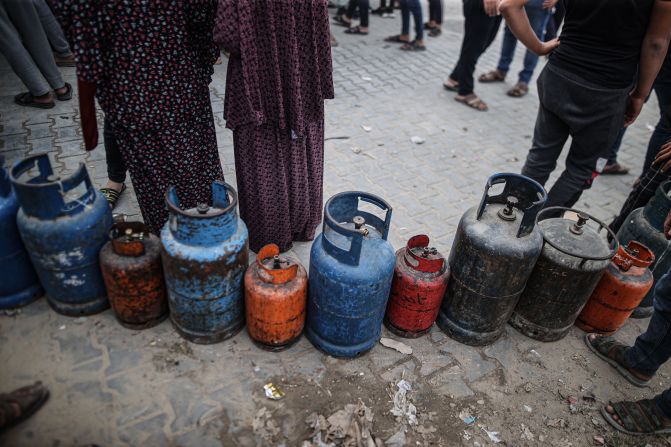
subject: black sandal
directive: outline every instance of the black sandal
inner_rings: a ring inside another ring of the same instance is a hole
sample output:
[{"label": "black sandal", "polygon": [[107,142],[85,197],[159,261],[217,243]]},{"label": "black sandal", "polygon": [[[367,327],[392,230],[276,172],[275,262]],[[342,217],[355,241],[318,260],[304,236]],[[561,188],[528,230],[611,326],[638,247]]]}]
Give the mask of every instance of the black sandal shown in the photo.
[{"label": "black sandal", "polygon": [[442,31],[440,27],[434,27],[429,30],[428,35],[431,37],[437,37],[441,35],[442,33]]},{"label": "black sandal", "polygon": [[359,35],[368,35],[368,31],[362,31],[359,25],[354,27],[351,27],[344,30],[344,33],[348,34]]},{"label": "black sandal", "polygon": [[410,40],[405,40],[401,39],[401,35],[394,35],[384,38],[385,43],[386,42],[393,43],[398,43],[405,44],[410,43]]},{"label": "black sandal", "polygon": [[55,102],[53,101],[45,103],[37,102],[33,99],[35,98],[32,94],[28,92],[23,93],[19,94],[14,97],[14,101],[17,105],[37,108],[44,109],[50,109],[55,107]]},{"label": "black sandal", "polygon": [[607,336],[597,335],[594,340],[590,340],[590,334],[586,334],[584,340],[589,349],[593,352],[600,358],[605,361],[613,367],[628,381],[632,384],[638,387],[647,387],[650,383],[652,379],[644,380],[633,375],[625,365],[624,356],[626,351],[629,347],[616,341],[613,337]]},{"label": "black sandal", "polygon": [[336,16],[334,19],[334,24],[348,28],[351,27],[352,23],[344,20],[343,16]]},{"label": "black sandal", "polygon": [[420,51],[426,51],[426,47],[427,46],[418,44],[416,40],[401,45],[400,49],[404,51],[413,51],[411,52]]},{"label": "black sandal", "polygon": [[654,400],[641,400],[633,402],[624,401],[610,404],[613,409],[615,414],[620,418],[622,424],[615,420],[612,414],[607,411],[606,407],[601,407],[601,413],[605,420],[614,428],[622,432],[632,435],[650,435],[671,434],[671,426],[664,425],[665,416],[656,404]]},{"label": "black sandal", "polygon": [[65,84],[66,92],[61,94],[54,92],[56,96],[56,98],[60,101],[66,101],[72,99],[72,85],[66,82]]},{"label": "black sandal", "polygon": [[114,209],[121,195],[126,189],[126,185],[122,183],[122,187],[120,191],[117,191],[111,188],[101,188],[100,191],[108,202],[111,208]]}]

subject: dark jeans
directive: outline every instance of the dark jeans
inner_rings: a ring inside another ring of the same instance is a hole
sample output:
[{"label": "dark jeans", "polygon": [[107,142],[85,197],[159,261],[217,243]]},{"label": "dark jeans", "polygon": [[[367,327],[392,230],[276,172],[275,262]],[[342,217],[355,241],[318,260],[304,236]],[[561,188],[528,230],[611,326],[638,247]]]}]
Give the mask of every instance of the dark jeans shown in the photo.
[{"label": "dark jeans", "polygon": [[546,206],[561,206],[570,207],[575,204],[584,190],[589,188],[603,166],[617,133],[623,126],[625,105],[629,89],[606,89],[598,87],[553,66],[551,61],[541,73],[537,82],[540,103],[532,145],[521,173],[544,185],[555,168],[566,141],[571,135],[572,141],[566,161],[566,168],[549,192]]},{"label": "dark jeans", "polygon": [[617,233],[628,217],[631,212],[636,209],[645,206],[654,195],[660,184],[671,178],[671,169],[664,173],[657,167],[649,167],[641,176],[631,192],[627,198],[618,215],[610,225],[612,231]]},{"label": "dark jeans", "polygon": [[[532,28],[538,38],[542,41],[546,26],[550,17],[550,11],[543,8],[543,0],[531,0],[524,6]],[[517,39],[506,24],[500,57],[497,69],[504,73],[508,72],[513,59],[517,43]],[[537,55],[527,49],[524,59],[523,69],[519,74],[518,81],[528,84],[530,81],[539,59]]]},{"label": "dark jeans", "polygon": [[357,7],[359,8],[360,24],[361,27],[368,27],[369,23],[369,0],[350,0],[348,6],[346,16],[351,20],[356,11]]},{"label": "dark jeans", "polygon": [[414,19],[416,36],[416,40],[422,40],[424,31],[421,5],[419,0],[401,0],[400,4],[401,8],[402,22],[402,29],[401,34],[405,35],[409,35],[410,31],[410,14],[412,13]]},{"label": "dark jeans", "polygon": [[463,96],[468,95],[473,93],[474,84],[473,75],[478,59],[492,43],[496,36],[502,19],[501,16],[490,17],[485,13],[482,0],[464,0],[463,5],[463,13],[465,18],[464,27],[464,35],[459,59],[450,77],[459,83],[458,93]]},{"label": "dark jeans", "polygon": [[[637,338],[635,344],[625,352],[625,361],[628,367],[633,368],[645,374],[653,375],[657,372],[658,368],[671,357],[671,276],[668,272],[656,283],[653,302],[654,311],[646,331]],[[654,399],[666,417],[671,417],[671,389],[668,389]]]},{"label": "dark jeans", "polygon": [[429,0],[429,20],[434,22],[437,24],[442,24],[443,18],[443,0]]},{"label": "dark jeans", "polygon": [[103,134],[108,176],[109,180],[119,183],[124,183],[127,170],[124,161],[118,148],[117,142],[112,127],[106,119],[105,121]]}]

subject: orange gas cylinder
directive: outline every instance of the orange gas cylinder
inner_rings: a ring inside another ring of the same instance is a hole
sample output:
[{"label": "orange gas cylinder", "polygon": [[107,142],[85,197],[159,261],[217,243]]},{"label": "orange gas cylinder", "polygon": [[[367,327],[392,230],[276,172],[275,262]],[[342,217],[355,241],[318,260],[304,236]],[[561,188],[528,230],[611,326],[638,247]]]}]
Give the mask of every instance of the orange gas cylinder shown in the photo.
[{"label": "orange gas cylinder", "polygon": [[632,241],[625,247],[620,247],[578,318],[575,324],[584,331],[605,334],[611,334],[617,331],[626,321],[642,300],[653,285],[653,276],[648,267],[654,262],[655,257],[651,250],[641,243]]},{"label": "orange gas cylinder", "polygon": [[307,293],[307,273],[303,266],[293,259],[280,257],[279,247],[273,243],[265,246],[259,251],[256,261],[247,270],[244,281],[245,289],[245,302],[247,326],[250,337],[261,348],[274,351],[285,349],[298,340],[304,328]]}]

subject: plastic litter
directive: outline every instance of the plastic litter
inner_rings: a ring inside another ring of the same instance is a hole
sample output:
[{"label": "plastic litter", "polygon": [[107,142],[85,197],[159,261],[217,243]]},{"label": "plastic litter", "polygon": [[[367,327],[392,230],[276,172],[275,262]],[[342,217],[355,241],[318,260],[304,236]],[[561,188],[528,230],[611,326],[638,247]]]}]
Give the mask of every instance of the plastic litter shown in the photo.
[{"label": "plastic litter", "polygon": [[415,405],[409,402],[407,394],[412,390],[412,386],[408,381],[401,379],[397,384],[398,389],[394,395],[393,400],[394,407],[389,411],[395,416],[401,418],[410,425],[417,425],[418,421],[416,415],[417,411]]},{"label": "plastic litter", "polygon": [[264,385],[264,389],[266,397],[272,400],[278,400],[282,399],[285,395],[285,393],[275,385],[272,383],[266,383],[268,384]]}]

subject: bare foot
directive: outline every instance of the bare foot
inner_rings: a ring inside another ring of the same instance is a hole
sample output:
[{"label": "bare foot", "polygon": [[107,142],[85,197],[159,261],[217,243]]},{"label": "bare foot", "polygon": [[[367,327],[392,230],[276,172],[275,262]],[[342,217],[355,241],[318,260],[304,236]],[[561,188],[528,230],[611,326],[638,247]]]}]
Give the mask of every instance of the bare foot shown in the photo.
[{"label": "bare foot", "polygon": [[37,103],[49,103],[53,102],[53,96],[51,92],[47,93],[47,94],[39,96],[33,96],[33,101]]}]

